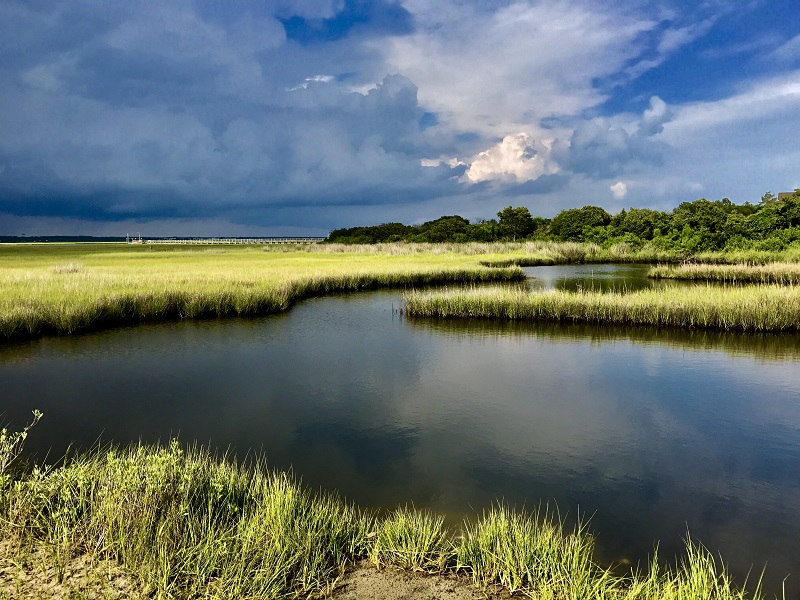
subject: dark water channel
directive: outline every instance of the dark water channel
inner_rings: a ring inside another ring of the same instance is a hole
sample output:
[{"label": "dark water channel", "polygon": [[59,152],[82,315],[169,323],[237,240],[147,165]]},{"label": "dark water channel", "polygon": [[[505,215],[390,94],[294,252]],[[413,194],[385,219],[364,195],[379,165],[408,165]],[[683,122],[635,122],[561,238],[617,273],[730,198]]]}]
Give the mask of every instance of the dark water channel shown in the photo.
[{"label": "dark water channel", "polygon": [[[679,553],[686,530],[724,558],[741,581],[752,567],[756,575],[767,562],[767,589],[776,593],[787,574],[787,597],[797,598],[800,587],[800,341],[797,336],[749,336],[713,333],[488,322],[463,322],[405,319],[393,311],[401,304],[401,292],[378,292],[308,300],[284,315],[261,318],[146,325],[74,337],[50,338],[0,346],[0,408],[5,422],[20,426],[33,407],[46,415],[29,436],[27,450],[56,459],[70,444],[85,448],[97,441],[164,441],[173,435],[245,454],[252,449],[264,453],[272,467],[293,469],[308,486],[339,490],[345,497],[367,507],[391,507],[411,502],[446,514],[455,522],[502,499],[513,505],[557,504],[562,513],[589,515],[602,560],[646,560],[658,539],[663,558]],[[531,269],[544,287],[574,281],[607,287],[609,280],[633,290],[643,268],[594,266],[589,280],[577,276],[573,267]]]}]

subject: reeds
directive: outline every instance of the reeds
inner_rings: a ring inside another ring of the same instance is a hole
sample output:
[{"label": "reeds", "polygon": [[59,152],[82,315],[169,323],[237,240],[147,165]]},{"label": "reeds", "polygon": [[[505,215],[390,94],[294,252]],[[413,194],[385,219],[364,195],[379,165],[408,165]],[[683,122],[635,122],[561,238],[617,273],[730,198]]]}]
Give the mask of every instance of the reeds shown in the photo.
[{"label": "reeds", "polygon": [[775,262],[796,263],[800,262],[800,246],[793,246],[781,251],[747,250],[705,252],[699,253],[690,258],[699,263],[718,264],[766,264]]},{"label": "reeds", "polygon": [[[519,265],[555,264],[589,262],[669,262],[686,258],[648,245],[637,251],[620,244],[607,249],[591,244],[527,241],[514,243],[422,244],[399,243],[356,246],[330,244],[297,246],[239,247],[151,247],[120,244],[66,244],[0,245],[0,340],[36,336],[49,333],[66,334],[139,321],[263,314],[285,310],[299,299],[314,295],[379,287],[517,280],[524,277]],[[800,257],[787,253],[761,253],[753,259],[764,262],[782,257],[791,261]],[[703,255],[710,262],[728,262],[733,255]]]},{"label": "reeds", "polygon": [[755,264],[749,263],[725,264],[690,263],[671,265],[659,265],[650,269],[648,276],[657,279],[673,279],[715,281],[746,284],[755,283],[762,284],[795,285],[800,284],[800,263],[782,263]]},{"label": "reeds", "polygon": [[535,592],[535,596],[582,598],[596,597],[596,592],[604,588],[613,589],[617,583],[609,570],[601,568],[594,560],[594,541],[581,524],[566,533],[563,521],[554,518],[547,510],[537,509],[533,513],[515,512],[500,504],[487,512],[474,525],[466,524],[457,548],[458,561],[478,585],[499,584],[511,591]]},{"label": "reeds", "polygon": [[637,249],[624,243],[616,244],[606,248],[594,243],[564,242],[533,240],[515,242],[418,243],[399,242],[371,244],[325,244],[290,247],[264,246],[266,252],[285,252],[290,248],[311,253],[354,253],[391,255],[395,256],[424,254],[440,256],[450,254],[470,256],[490,255],[494,257],[481,262],[494,266],[506,266],[510,265],[531,266],[554,264],[619,262],[640,262],[647,263],[677,261],[686,258],[685,252],[665,250],[649,244]]},{"label": "reeds", "polygon": [[[197,249],[149,251],[140,247],[133,251],[124,247],[114,254],[107,246],[76,249],[64,245],[62,253],[50,248],[2,248],[0,252],[0,339],[30,337],[49,333],[68,334],[120,324],[143,321],[265,314],[286,310],[299,299],[315,295],[383,287],[423,286],[431,284],[515,280],[525,278],[520,268],[490,269],[465,256],[334,254],[301,252],[265,253],[253,248],[218,249],[212,254]],[[80,259],[80,268],[74,268],[75,262],[63,263],[64,257]]]},{"label": "reeds", "polygon": [[575,292],[558,291],[530,292],[520,289],[492,287],[432,292],[408,292],[405,297],[405,311],[410,316],[457,318],[491,318],[513,320],[542,320],[623,325],[640,325],[764,332],[800,330],[800,288],[771,285],[725,287],[717,286],[674,287],[655,290],[643,290],[626,293],[585,291]]},{"label": "reeds", "polygon": [[453,544],[444,526],[443,517],[427,512],[405,507],[399,509],[384,519],[378,528],[376,538],[370,552],[370,557],[375,566],[392,566],[431,573],[441,573],[453,563],[454,555]]},{"label": "reeds", "polygon": [[[445,528],[441,516],[405,507],[380,519],[332,495],[307,491],[286,473],[270,472],[259,459],[246,466],[197,448],[183,449],[175,440],[167,446],[141,446],[100,451],[72,458],[57,468],[35,469],[21,478],[0,483],[0,556],[20,569],[42,569],[68,586],[74,561],[107,566],[127,583],[126,597],[175,598],[280,598],[328,592],[350,563],[368,556],[377,566],[420,570],[430,573],[456,572],[468,575],[481,588],[494,583],[533,598],[599,598],[640,600],[742,600],[749,595],[734,585],[726,570],[703,548],[688,541],[686,557],[674,568],[664,568],[654,559],[648,569],[619,575],[594,560],[594,540],[583,523],[571,529],[544,508],[525,513],[499,504],[453,533]],[[0,595],[25,595],[24,585],[13,588],[0,579]],[[758,587],[751,598],[763,597]]]},{"label": "reeds", "polygon": [[373,522],[370,517],[332,495],[308,493],[285,473],[271,473],[260,463],[246,468],[223,457],[218,459],[199,449],[184,451],[174,441],[169,447],[137,447],[122,451],[114,450],[80,457],[57,469],[35,471],[28,477],[2,489],[3,534],[23,556],[34,541],[48,549],[52,567],[60,580],[72,560],[85,554],[122,565],[142,595],[159,597],[276,598],[295,593],[320,591],[338,576],[352,558],[366,553],[366,539]]}]

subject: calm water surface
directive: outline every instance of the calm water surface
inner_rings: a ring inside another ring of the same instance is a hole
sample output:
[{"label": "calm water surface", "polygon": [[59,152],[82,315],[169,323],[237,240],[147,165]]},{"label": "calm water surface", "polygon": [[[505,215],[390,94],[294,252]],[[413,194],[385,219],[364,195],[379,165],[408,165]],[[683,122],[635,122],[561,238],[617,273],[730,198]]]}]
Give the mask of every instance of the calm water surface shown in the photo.
[{"label": "calm water surface", "polygon": [[641,264],[590,264],[586,265],[562,265],[527,267],[523,269],[528,277],[529,288],[540,290],[545,289],[559,289],[567,291],[588,290],[621,292],[680,285],[692,285],[694,283],[676,280],[657,280],[646,277],[650,266]]},{"label": "calm water surface", "polygon": [[[172,435],[245,454],[252,450],[264,453],[272,467],[293,469],[308,486],[334,489],[363,506],[392,507],[410,502],[445,513],[455,521],[486,508],[499,498],[517,506],[551,502],[563,513],[589,515],[602,560],[645,560],[658,539],[662,557],[679,552],[686,530],[724,558],[739,578],[767,563],[767,584],[774,592],[788,573],[789,597],[799,597],[800,562],[800,339],[796,336],[750,336],[618,328],[403,319],[394,311],[401,303],[401,292],[381,292],[309,300],[282,315],[258,319],[191,322],[127,328],[69,338],[50,338],[0,346],[0,379],[4,420],[20,426],[33,407],[46,413],[28,439],[28,451],[59,458],[70,444],[85,448],[97,441],[165,441]],[[531,269],[544,287],[579,278],[569,270]],[[594,266],[593,281],[604,268],[616,285],[627,278],[607,266]]]}]

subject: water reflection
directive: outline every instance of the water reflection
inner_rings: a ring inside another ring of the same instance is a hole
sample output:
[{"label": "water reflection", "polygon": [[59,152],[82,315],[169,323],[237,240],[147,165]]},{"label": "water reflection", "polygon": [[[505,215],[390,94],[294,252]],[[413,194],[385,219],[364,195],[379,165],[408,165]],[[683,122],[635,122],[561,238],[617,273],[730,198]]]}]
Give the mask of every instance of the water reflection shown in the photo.
[{"label": "water reflection", "polygon": [[519,337],[524,339],[533,336],[555,341],[574,340],[578,339],[594,344],[606,344],[624,340],[633,344],[650,345],[664,345],[696,350],[721,351],[736,356],[748,356],[757,361],[780,361],[800,359],[800,336],[794,333],[743,333],[715,330],[662,328],[647,326],[611,326],[580,323],[567,323],[430,318],[408,318],[408,326],[436,332],[442,335],[499,338]]},{"label": "water reflection", "polygon": [[658,539],[664,557],[679,550],[687,528],[713,551],[722,553],[740,577],[769,561],[768,580],[773,590],[800,562],[800,521],[800,406],[798,402],[800,349],[797,336],[764,336],[493,322],[404,320],[391,310],[400,304],[400,293],[375,293],[307,301],[285,315],[260,319],[195,322],[128,328],[71,338],[50,338],[0,347],[0,370],[6,419],[20,424],[32,408],[44,410],[45,418],[29,436],[29,451],[59,457],[70,444],[85,448],[97,441],[162,441],[173,435],[245,454],[260,451],[275,468],[292,468],[309,486],[335,489],[364,506],[386,507],[409,502],[436,509],[457,520],[501,498],[516,506],[555,501],[563,512],[591,514],[603,558],[644,560]]},{"label": "water reflection", "polygon": [[580,290],[609,292],[614,291],[621,292],[680,285],[687,285],[687,282],[672,280],[663,280],[651,279],[646,277],[651,265],[641,264],[580,264],[576,265],[562,265],[527,267],[523,269],[528,277],[528,285],[533,290],[550,289],[558,289],[566,291],[576,291]]}]

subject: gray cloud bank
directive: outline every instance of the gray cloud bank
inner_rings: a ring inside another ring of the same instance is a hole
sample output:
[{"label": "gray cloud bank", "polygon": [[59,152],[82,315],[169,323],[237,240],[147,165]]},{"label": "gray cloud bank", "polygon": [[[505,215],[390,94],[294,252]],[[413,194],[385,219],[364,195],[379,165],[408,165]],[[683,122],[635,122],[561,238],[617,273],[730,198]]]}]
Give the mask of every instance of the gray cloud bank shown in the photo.
[{"label": "gray cloud bank", "polygon": [[364,93],[352,91],[331,77],[296,81],[291,74],[275,74],[288,45],[281,25],[271,14],[226,22],[205,21],[188,5],[155,3],[138,12],[102,3],[40,13],[22,4],[5,5],[3,79],[9,83],[0,94],[0,132],[0,211],[21,215],[48,215],[108,219],[184,217],[208,217],[222,210],[264,209],[271,206],[381,203],[401,195],[407,199],[453,193],[456,187],[449,168],[423,169],[419,163],[422,109],[418,106],[416,85],[401,75],[388,75]]},{"label": "gray cloud bank", "polygon": [[[597,189],[612,203],[609,185],[619,178],[650,177],[671,159],[664,131],[675,121],[671,140],[681,140],[681,115],[655,96],[641,115],[584,116],[605,100],[591,82],[636,62],[637,40],[656,29],[657,21],[601,11],[593,3],[512,2],[493,11],[468,4],[350,0],[239,2],[232,4],[203,1],[108,3],[80,0],[56,4],[10,0],[0,5],[0,222],[35,224],[36,218],[87,223],[202,221],[246,227],[315,227],[321,230],[352,223],[358,214],[377,221],[435,217],[439,211],[490,216],[511,197],[542,198],[540,214],[578,204],[584,192]],[[542,48],[549,35],[543,18],[561,21],[566,39],[584,39],[591,47],[576,53],[574,45]],[[545,128],[543,121],[554,116],[571,125]],[[476,38],[476,23],[484,23],[484,37]],[[633,181],[625,187],[633,196],[640,187]],[[540,38],[525,33],[535,25]]]}]

